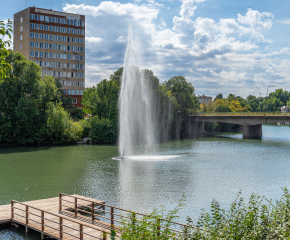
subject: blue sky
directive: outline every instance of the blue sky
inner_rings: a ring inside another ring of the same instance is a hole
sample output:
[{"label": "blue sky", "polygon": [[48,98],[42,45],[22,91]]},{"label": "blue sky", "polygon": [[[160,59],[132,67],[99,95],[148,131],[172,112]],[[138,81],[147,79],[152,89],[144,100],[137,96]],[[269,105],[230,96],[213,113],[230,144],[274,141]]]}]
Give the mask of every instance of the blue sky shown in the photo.
[{"label": "blue sky", "polygon": [[75,0],[71,1],[55,0],[26,0],[1,1],[1,19],[13,19],[13,14],[27,7],[33,6],[82,14],[86,14],[86,87],[91,86],[110,76],[117,68],[123,65],[127,41],[128,29],[129,24],[132,24],[134,36],[138,39],[144,67],[151,69],[162,82],[176,75],[184,76],[194,85],[196,93],[212,96],[222,93],[226,96],[231,93],[245,97],[251,94],[258,96],[257,87],[261,89],[264,96],[268,85],[276,85],[280,88],[290,90],[290,19],[289,15],[290,1],[274,0],[245,0],[241,1],[231,0],[151,0],[115,1]]}]

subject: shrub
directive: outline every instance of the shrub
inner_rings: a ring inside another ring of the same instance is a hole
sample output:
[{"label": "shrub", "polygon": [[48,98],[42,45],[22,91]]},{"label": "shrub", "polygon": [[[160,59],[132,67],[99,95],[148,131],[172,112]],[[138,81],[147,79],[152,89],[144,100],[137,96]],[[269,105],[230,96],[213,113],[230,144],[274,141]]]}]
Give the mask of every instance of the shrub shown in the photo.
[{"label": "shrub", "polygon": [[107,119],[104,118],[100,119],[96,116],[90,119],[91,129],[90,128],[90,133],[89,135],[93,143],[112,143],[116,142],[117,134],[117,127],[115,121]]}]

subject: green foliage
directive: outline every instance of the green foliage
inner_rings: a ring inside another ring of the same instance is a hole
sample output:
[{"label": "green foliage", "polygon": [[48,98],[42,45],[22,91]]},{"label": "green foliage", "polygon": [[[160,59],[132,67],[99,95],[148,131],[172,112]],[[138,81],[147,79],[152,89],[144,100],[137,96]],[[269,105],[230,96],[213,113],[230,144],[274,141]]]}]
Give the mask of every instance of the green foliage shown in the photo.
[{"label": "green foliage", "polygon": [[218,99],[223,99],[223,95],[221,93],[217,95],[214,100],[215,101]]},{"label": "green foliage", "polygon": [[80,123],[72,121],[70,117],[68,112],[64,110],[61,104],[61,103],[56,104],[56,105],[51,102],[50,102],[47,107],[46,114],[47,119],[46,134],[46,142],[55,143],[74,143],[78,141],[81,137],[82,135],[82,127]]},{"label": "green foliage", "polygon": [[73,120],[78,121],[76,120],[80,120],[84,118],[84,115],[83,110],[75,107],[71,107],[73,108],[66,108],[66,111],[69,113]]},{"label": "green foliage", "polygon": [[[203,212],[195,226],[207,230],[203,231],[199,229],[193,229],[187,237],[188,240],[193,239],[236,239],[240,240],[273,239],[289,239],[290,235],[290,229],[289,225],[290,221],[290,195],[288,190],[284,187],[284,193],[280,200],[277,200],[274,204],[272,201],[268,201],[263,197],[253,194],[252,194],[247,205],[242,197],[241,199],[240,194],[239,194],[236,200],[231,204],[230,210],[221,209],[220,204],[215,200],[211,203],[211,210],[209,213]],[[187,222],[190,226],[194,226],[191,218],[189,216]]]},{"label": "green foliage", "polygon": [[[11,41],[12,26],[12,22],[9,18],[8,21],[6,25],[5,25],[4,21],[0,21],[0,81],[8,75],[12,69],[12,67],[6,60],[7,56],[9,55],[9,51],[7,50],[7,46],[10,47]],[[8,36],[9,40],[4,41],[4,37]]]},{"label": "green foliage", "polygon": [[214,110],[214,112],[232,112],[231,108],[227,105],[218,105]]},{"label": "green foliage", "polygon": [[115,121],[108,119],[105,118],[99,119],[98,115],[94,117],[93,116],[90,120],[91,127],[89,135],[91,139],[94,143],[113,143],[116,141],[117,135],[117,126]]},{"label": "green foliage", "polygon": [[185,197],[179,201],[177,207],[173,210],[165,213],[164,207],[160,210],[154,209],[152,213],[139,218],[137,214],[133,212],[126,218],[122,218],[121,229],[121,238],[125,240],[148,240],[146,239],[159,240],[173,239],[179,236],[178,234],[171,230],[172,226],[173,226],[172,221],[176,219],[178,215],[179,210],[184,206]]},{"label": "green foliage", "polygon": [[31,61],[27,61],[23,55],[9,50],[9,54],[5,60],[13,66],[13,70],[0,84],[0,143],[34,144],[47,143],[63,143],[76,141],[80,136],[81,128],[70,119],[68,114],[60,107],[60,103],[58,103],[60,99],[59,90],[56,84],[56,80],[52,76],[41,77],[40,67]]},{"label": "green foliage", "polygon": [[79,122],[82,127],[83,130],[82,135],[83,139],[85,137],[89,137],[91,129],[91,124],[89,120],[85,119],[81,120]]}]

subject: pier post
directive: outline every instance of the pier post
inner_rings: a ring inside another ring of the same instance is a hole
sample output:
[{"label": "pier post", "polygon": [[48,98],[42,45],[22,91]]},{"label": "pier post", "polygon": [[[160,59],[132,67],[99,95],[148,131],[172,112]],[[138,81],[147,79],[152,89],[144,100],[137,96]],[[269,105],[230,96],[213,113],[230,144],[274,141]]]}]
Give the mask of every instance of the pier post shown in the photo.
[{"label": "pier post", "polygon": [[262,124],[259,124],[255,125],[243,125],[243,139],[261,139],[262,137]]}]

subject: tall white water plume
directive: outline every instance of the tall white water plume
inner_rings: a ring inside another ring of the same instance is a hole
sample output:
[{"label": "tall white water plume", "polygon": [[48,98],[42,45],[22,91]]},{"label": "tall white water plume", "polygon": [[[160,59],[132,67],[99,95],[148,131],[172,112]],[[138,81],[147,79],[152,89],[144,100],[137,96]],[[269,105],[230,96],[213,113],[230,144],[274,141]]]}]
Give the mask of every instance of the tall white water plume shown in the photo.
[{"label": "tall white water plume", "polygon": [[156,124],[157,122],[156,112],[154,109],[155,95],[152,89],[152,83],[146,75],[144,70],[140,70],[143,68],[141,56],[141,48],[138,39],[133,36],[131,25],[129,31],[128,43],[127,48],[122,78],[121,87],[119,98],[119,151],[121,156],[131,156],[136,154],[135,147],[137,144],[142,145],[142,149],[145,149],[145,153],[153,152],[154,147],[157,142],[158,136]]}]

